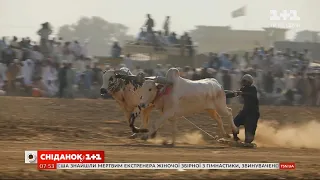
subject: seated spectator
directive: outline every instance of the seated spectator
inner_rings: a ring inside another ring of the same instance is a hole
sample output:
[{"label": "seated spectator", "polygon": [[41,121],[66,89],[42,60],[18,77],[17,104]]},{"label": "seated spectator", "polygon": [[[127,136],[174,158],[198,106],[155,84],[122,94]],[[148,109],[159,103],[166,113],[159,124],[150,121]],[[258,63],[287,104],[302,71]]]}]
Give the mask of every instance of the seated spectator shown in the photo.
[{"label": "seated spectator", "polygon": [[59,90],[59,89],[56,83],[56,78],[51,77],[53,78],[48,79],[47,83],[45,85],[47,90],[46,92],[46,96],[51,97],[52,97],[56,96]]},{"label": "seated spectator", "polygon": [[176,38],[176,33],[174,32],[172,32],[169,37],[168,40],[171,45],[177,45],[178,43],[177,36]]},{"label": "seated spectator", "polygon": [[163,36],[161,31],[158,31],[158,33],[156,37],[157,41],[157,42],[161,45],[159,46],[168,45],[168,43],[167,39]]},{"label": "seated spectator", "polygon": [[46,94],[47,89],[43,82],[41,77],[37,77],[33,79],[32,90],[32,96],[35,97],[42,97],[46,96],[47,92]]},{"label": "seated spectator", "polygon": [[147,39],[147,32],[143,30],[145,29],[141,28],[141,30],[138,36],[137,40],[140,41],[146,41]]},{"label": "seated spectator", "polygon": [[147,32],[146,35],[146,43],[149,44],[156,45],[156,38],[154,33],[152,32]]}]

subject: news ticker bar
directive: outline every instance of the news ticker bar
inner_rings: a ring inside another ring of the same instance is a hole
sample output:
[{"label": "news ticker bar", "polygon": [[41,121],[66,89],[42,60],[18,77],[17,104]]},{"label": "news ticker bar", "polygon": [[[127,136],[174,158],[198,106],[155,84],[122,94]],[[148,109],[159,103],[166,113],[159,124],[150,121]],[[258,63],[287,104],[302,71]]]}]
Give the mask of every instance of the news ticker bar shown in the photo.
[{"label": "news ticker bar", "polygon": [[295,169],[295,163],[56,163],[56,169],[160,169],[177,169],[175,170],[184,169],[270,169],[268,170],[275,169]]},{"label": "news ticker bar", "polygon": [[105,163],[105,156],[104,151],[98,150],[35,150],[31,151],[25,151],[25,163],[32,164],[37,164],[38,169],[295,169],[296,166],[294,162],[267,163]]},{"label": "news ticker bar", "polygon": [[42,164],[55,164],[59,162],[60,163],[104,163],[105,156],[104,155],[104,151],[98,150],[38,150],[34,151],[25,151],[25,163]]}]

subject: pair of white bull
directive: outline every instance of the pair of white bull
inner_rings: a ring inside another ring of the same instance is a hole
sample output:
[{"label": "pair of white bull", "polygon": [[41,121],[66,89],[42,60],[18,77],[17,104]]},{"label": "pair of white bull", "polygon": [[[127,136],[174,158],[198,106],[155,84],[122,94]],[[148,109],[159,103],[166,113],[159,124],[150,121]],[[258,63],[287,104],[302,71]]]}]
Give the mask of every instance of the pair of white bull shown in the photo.
[{"label": "pair of white bull", "polygon": [[[170,120],[172,124],[172,144],[174,144],[176,140],[176,124],[179,117],[198,112],[207,111],[211,117],[217,121],[220,131],[224,137],[229,137],[228,133],[225,130],[220,115],[227,117],[233,132],[238,134],[238,130],[233,121],[232,110],[227,107],[225,93],[221,85],[213,78],[194,81],[183,78],[179,76],[179,71],[175,67],[168,70],[165,80],[164,82],[162,78],[162,83],[172,88],[170,92],[166,94],[159,93],[160,89],[158,85],[159,78],[145,78],[140,74],[136,77],[131,74],[128,70],[124,69],[116,71],[106,71],[103,75],[103,84],[101,88],[101,95],[105,95],[106,93],[110,93],[124,111],[125,115],[129,122],[131,128],[134,133],[141,132],[148,132],[142,137],[145,139],[154,137],[158,129],[163,125],[166,120]],[[147,131],[149,116],[152,109],[156,108],[162,112],[162,116],[154,122],[150,131]],[[142,112],[143,124],[144,129],[137,129],[134,125],[134,119]]]}]

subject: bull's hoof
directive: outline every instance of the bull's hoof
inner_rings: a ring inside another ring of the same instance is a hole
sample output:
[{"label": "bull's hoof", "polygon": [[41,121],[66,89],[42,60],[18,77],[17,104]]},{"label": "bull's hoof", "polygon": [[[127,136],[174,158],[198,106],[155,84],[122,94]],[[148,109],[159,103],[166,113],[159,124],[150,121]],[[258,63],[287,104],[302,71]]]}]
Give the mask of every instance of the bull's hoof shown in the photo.
[{"label": "bull's hoof", "polygon": [[148,134],[146,134],[142,136],[141,139],[142,140],[146,141],[146,140],[150,139],[149,138]]},{"label": "bull's hoof", "polygon": [[140,131],[140,129],[136,127],[133,126],[132,128],[132,132],[135,133],[139,133]]},{"label": "bull's hoof", "polygon": [[173,147],[176,145],[173,143],[168,143],[167,139],[166,141],[165,139],[162,143],[163,146],[168,147]]},{"label": "bull's hoof", "polygon": [[138,129],[139,133],[148,133],[150,131],[147,129],[139,129],[139,131]]},{"label": "bull's hoof", "polygon": [[157,134],[157,130],[156,132],[152,133],[150,136],[151,139],[155,138]]},{"label": "bull's hoof", "polygon": [[234,135],[233,140],[237,142],[237,141],[241,141],[239,137],[235,136]]},{"label": "bull's hoof", "polygon": [[135,133],[133,134],[128,138],[130,139],[134,139],[138,137],[139,136]]}]

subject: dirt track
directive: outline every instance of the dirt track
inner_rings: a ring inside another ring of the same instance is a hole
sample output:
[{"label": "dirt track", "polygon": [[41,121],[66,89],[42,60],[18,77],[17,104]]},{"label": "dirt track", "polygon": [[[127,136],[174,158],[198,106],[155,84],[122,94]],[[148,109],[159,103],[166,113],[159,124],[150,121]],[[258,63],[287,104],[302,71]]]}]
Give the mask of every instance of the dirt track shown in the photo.
[{"label": "dirt track", "polygon": [[[320,178],[320,150],[316,148],[299,148],[299,145],[293,145],[294,149],[285,147],[291,143],[277,143],[272,147],[260,147],[256,149],[247,149],[231,148],[213,141],[204,134],[202,138],[196,128],[184,120],[180,120],[178,127],[180,131],[179,142],[175,148],[166,148],[156,142],[146,142],[128,139],[130,132],[124,119],[115,102],[110,100],[70,100],[10,97],[0,97],[0,126],[1,142],[0,147],[2,163],[1,162],[0,178],[41,179],[63,178],[68,179],[84,178],[119,179],[137,179],[141,178],[148,179],[207,179],[211,178],[218,179],[224,178],[233,179],[240,179],[257,178],[262,179],[277,178],[281,179],[304,178],[312,179]],[[106,162],[279,162],[284,161],[297,163],[297,169],[292,171],[268,170],[240,170],[188,171],[180,172],[173,170],[84,170],[38,171],[34,165],[24,164],[24,150],[36,150],[39,149],[90,149],[105,150]],[[284,107],[261,107],[261,119],[266,121],[277,120],[281,125],[306,123],[312,120],[320,121],[320,108]],[[188,118],[204,129],[213,134],[218,131],[216,123],[203,113]],[[160,136],[166,136],[170,131],[170,126],[166,125],[161,129]],[[304,140],[319,143],[319,136],[315,138],[310,136]],[[157,118],[158,112],[152,114],[151,120]],[[232,106],[233,112],[237,113],[239,107]],[[276,132],[264,132],[272,136]],[[310,143],[302,145],[300,147],[309,147]],[[289,139],[296,139],[294,134]],[[284,137],[281,133],[279,139]]]}]

